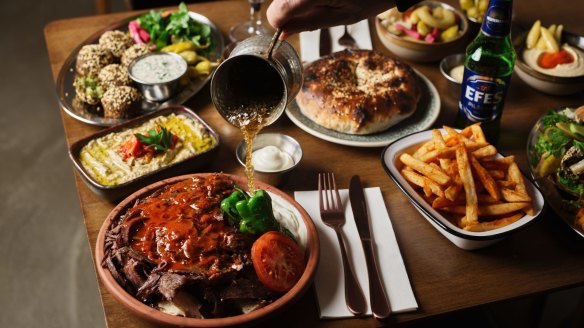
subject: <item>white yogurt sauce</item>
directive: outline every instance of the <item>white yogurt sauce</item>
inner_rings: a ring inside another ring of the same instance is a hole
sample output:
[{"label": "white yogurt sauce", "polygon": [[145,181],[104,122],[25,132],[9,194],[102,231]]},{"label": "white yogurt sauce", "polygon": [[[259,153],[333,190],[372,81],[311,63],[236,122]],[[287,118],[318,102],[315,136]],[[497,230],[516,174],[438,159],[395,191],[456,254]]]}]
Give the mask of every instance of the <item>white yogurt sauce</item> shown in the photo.
[{"label": "white yogurt sauce", "polygon": [[462,83],[464,71],[464,65],[458,65],[451,69],[451,70],[449,73],[450,76],[455,79],[458,83]]},{"label": "white yogurt sauce", "polygon": [[162,83],[174,80],[186,73],[187,65],[184,59],[180,58],[169,53],[153,53],[138,59],[131,68],[131,75],[136,79],[146,83]]},{"label": "white yogurt sauce", "polygon": [[294,165],[294,161],[291,156],[287,153],[281,150],[275,146],[266,146],[266,147],[258,149],[252,152],[252,164],[256,170],[263,171],[279,171],[287,169]]}]

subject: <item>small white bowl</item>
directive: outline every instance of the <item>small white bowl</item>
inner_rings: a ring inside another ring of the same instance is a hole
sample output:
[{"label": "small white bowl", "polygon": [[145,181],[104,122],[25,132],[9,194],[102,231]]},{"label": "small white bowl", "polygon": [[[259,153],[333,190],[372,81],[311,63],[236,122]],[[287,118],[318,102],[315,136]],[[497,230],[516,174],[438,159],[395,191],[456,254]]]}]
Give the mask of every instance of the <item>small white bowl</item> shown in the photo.
[{"label": "small white bowl", "polygon": [[[263,170],[260,168],[254,167],[254,177],[271,185],[277,186],[284,182],[288,175],[288,173],[297,167],[302,157],[302,149],[299,143],[291,137],[280,133],[262,133],[257,135],[252,144],[252,152],[268,146],[275,146],[281,151],[288,154],[293,159],[293,166],[279,170]],[[243,139],[238,145],[236,149],[236,156],[241,165],[245,167],[246,153],[246,143]]]},{"label": "small white bowl", "polygon": [[[523,59],[523,51],[525,47],[525,40],[528,33],[523,33],[516,38],[513,43],[517,54],[517,57],[514,69],[515,73],[527,84],[533,88],[541,92],[552,95],[570,95],[584,90],[584,74],[572,77],[559,77],[546,74],[537,71],[528,65]],[[562,35],[562,43],[568,43],[573,47],[584,51],[584,36],[577,35],[564,31]]]},{"label": "small white bowl", "polygon": [[[503,227],[489,231],[479,232],[474,232],[466,231],[454,224],[428,203],[410,184],[402,175],[400,171],[403,165],[399,160],[399,156],[406,151],[410,151],[414,147],[432,139],[432,131],[428,130],[412,134],[402,138],[396,141],[385,148],[382,154],[382,164],[386,172],[408,198],[411,202],[427,221],[431,223],[439,232],[459,248],[467,250],[472,250],[485,247],[500,241],[511,234],[533,223],[541,214],[544,207],[544,199],[541,193],[535,185],[528,179],[524,176],[527,190],[533,201],[534,216],[526,215],[517,221],[513,223]],[[441,133],[445,133],[443,129]]]}]

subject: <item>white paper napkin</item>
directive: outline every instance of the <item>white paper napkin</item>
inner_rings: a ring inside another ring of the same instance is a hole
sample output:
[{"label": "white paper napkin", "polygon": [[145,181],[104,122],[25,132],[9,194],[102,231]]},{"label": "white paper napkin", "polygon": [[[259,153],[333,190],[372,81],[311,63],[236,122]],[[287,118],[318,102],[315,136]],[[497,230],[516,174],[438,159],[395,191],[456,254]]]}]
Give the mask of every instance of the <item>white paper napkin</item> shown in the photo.
[{"label": "white paper napkin", "polygon": [[[320,58],[319,53],[319,40],[320,30],[314,30],[316,31],[302,32],[299,36],[300,40],[301,60],[304,62],[310,62]],[[372,49],[372,42],[368,22],[367,20],[363,20],[352,25],[348,25],[348,31],[355,39],[359,48],[370,50]],[[336,26],[329,29],[330,31],[332,43],[332,52],[342,51],[346,48],[340,45],[337,42],[344,32],[344,26]]]},{"label": "white paper napkin", "polygon": [[[374,244],[374,248],[378,261],[381,278],[390,301],[392,312],[397,313],[417,310],[418,306],[412,289],[385,205],[380,188],[364,188],[371,225],[371,232]],[[323,223],[320,217],[318,198],[318,191],[301,191],[294,194],[296,201],[300,203],[313,219],[319,234],[321,255],[315,278],[315,285],[321,318],[337,318],[354,316],[346,306],[344,291],[344,279],[340,247],[334,230]],[[347,189],[339,190],[342,202],[345,206],[346,221],[342,229],[347,248],[347,253],[365,297],[369,305],[369,288],[365,257],[353,215]],[[370,305],[367,314],[371,314]]]}]

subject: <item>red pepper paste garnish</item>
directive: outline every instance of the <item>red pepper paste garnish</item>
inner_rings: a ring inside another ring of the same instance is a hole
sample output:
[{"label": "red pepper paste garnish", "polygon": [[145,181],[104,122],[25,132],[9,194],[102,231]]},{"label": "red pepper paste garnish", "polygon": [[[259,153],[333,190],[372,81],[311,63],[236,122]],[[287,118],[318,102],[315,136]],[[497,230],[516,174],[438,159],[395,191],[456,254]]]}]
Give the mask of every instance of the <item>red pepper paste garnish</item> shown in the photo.
[{"label": "red pepper paste garnish", "polygon": [[561,64],[568,64],[574,62],[574,58],[573,55],[564,49],[562,49],[556,52],[545,52],[540,55],[538,59],[538,65],[543,68],[547,69],[551,69]]}]

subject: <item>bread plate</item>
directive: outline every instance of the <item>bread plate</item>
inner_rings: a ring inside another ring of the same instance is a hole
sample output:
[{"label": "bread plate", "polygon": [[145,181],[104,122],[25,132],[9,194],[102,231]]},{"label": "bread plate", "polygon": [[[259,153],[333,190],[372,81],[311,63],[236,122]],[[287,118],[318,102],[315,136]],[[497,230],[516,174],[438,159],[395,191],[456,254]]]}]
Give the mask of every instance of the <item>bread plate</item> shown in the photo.
[{"label": "bread plate", "polygon": [[290,102],[286,110],[286,114],[295,125],[310,134],[320,139],[334,143],[351,146],[360,147],[383,147],[400,138],[409,134],[430,128],[438,118],[440,112],[441,104],[440,97],[437,90],[431,81],[421,73],[414,69],[418,79],[421,91],[421,98],[413,115],[385,131],[379,133],[367,135],[357,135],[342,133],[322,127],[303,115],[295,101]]}]

